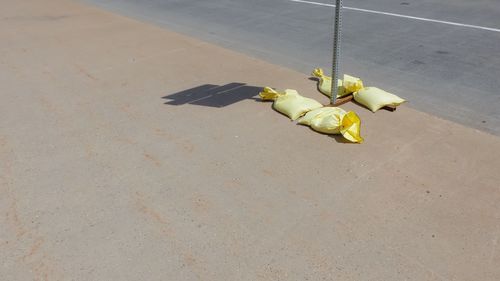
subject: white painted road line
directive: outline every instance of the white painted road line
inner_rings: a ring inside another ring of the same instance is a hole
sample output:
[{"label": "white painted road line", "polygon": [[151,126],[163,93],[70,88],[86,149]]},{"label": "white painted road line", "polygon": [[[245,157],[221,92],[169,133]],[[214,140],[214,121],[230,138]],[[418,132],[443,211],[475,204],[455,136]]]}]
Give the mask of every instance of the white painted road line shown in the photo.
[{"label": "white painted road line", "polygon": [[[450,25],[470,28],[489,31],[498,32],[500,33],[500,29],[496,28],[487,27],[467,24],[460,23],[433,19],[418,17],[411,16],[393,13],[379,11],[350,7],[344,6],[343,8],[347,10],[359,11],[368,13],[385,15],[397,17],[417,20],[422,21],[438,23]],[[317,2],[301,0],[290,0],[288,1],[307,4],[317,5],[320,6],[334,7],[336,5]]]}]

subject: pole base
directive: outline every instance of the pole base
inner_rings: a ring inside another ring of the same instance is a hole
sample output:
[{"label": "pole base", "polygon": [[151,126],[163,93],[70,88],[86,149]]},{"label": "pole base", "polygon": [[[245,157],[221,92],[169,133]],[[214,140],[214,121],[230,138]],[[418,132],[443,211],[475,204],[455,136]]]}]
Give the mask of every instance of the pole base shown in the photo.
[{"label": "pole base", "polygon": [[[353,100],[353,94],[349,94],[345,96],[340,98],[337,98],[335,103],[330,103],[323,106],[325,107],[337,107],[346,103],[352,100]],[[384,109],[391,112],[396,111],[397,107],[398,106],[391,105],[388,105],[383,107],[383,109]]]},{"label": "pole base", "polygon": [[336,103],[331,103],[327,105],[323,105],[326,107],[337,107],[350,101],[353,99],[353,95],[351,94],[348,95],[340,98],[337,98],[335,102]]}]

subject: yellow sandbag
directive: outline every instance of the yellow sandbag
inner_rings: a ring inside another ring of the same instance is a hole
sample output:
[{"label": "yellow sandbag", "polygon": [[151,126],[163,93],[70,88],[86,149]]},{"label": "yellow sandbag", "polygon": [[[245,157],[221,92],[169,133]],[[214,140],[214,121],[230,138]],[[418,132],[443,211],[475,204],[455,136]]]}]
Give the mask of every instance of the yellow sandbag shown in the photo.
[{"label": "yellow sandbag", "polygon": [[308,112],[308,113],[297,122],[300,124],[307,125],[316,131],[327,134],[342,134],[344,138],[352,142],[357,143],[363,142],[363,139],[360,135],[360,119],[353,111],[347,112],[340,108],[336,107],[323,107]]},{"label": "yellow sandbag", "polygon": [[346,92],[349,93],[353,93],[363,88],[363,83],[361,79],[356,77],[345,74],[344,73],[343,80],[343,87],[344,87]]},{"label": "yellow sandbag", "polygon": [[[338,92],[337,97],[342,97],[346,95],[357,91],[363,88],[363,83],[361,79],[345,74],[344,73],[343,80],[338,79]],[[318,69],[313,70],[312,75],[319,79],[318,89],[324,94],[329,97],[331,97],[331,77],[326,76],[321,68],[316,68]]]},{"label": "yellow sandbag", "polygon": [[366,87],[354,93],[354,97],[355,101],[367,107],[373,112],[375,112],[381,108],[388,105],[397,106],[405,102],[405,100],[395,95],[375,87]]},{"label": "yellow sandbag", "polygon": [[[319,78],[318,87],[319,91],[329,97],[331,97],[331,77],[325,76],[322,69],[321,68],[313,69],[312,76]],[[343,86],[342,85],[342,80],[338,79],[338,92],[337,97],[341,97],[345,95]]]},{"label": "yellow sandbag", "polygon": [[316,101],[316,100],[304,97],[298,94],[296,90],[287,89],[282,94],[266,86],[259,95],[262,100],[274,100],[273,106],[276,110],[288,116],[293,120],[295,120],[311,110],[322,107],[323,105]]}]

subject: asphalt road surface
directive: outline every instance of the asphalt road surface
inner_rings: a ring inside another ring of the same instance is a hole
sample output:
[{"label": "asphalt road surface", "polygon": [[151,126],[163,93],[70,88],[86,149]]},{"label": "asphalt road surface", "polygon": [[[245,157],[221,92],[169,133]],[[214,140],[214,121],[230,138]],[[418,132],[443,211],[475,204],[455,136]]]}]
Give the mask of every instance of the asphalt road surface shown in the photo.
[{"label": "asphalt road surface", "polygon": [[[352,0],[344,2],[341,72],[361,77],[366,84],[379,87],[399,95],[409,100],[409,106],[500,136],[500,0],[467,1],[463,0]],[[335,1],[267,0],[84,0],[96,5],[121,14],[159,25],[308,74],[313,68],[318,66],[329,69],[331,62],[333,7],[326,5]]]}]

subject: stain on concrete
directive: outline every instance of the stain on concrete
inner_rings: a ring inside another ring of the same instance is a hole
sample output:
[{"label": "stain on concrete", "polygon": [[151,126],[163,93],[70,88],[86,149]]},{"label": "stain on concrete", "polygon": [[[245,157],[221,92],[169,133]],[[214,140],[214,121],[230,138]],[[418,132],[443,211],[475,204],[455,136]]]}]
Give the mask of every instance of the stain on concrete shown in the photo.
[{"label": "stain on concrete", "polygon": [[134,195],[134,203],[137,209],[141,214],[145,215],[165,240],[164,241],[169,244],[169,248],[172,249],[172,253],[177,254],[181,268],[185,267],[195,274],[198,280],[215,280],[210,278],[210,274],[203,265],[206,264],[199,255],[196,255],[191,249],[191,245],[186,245],[179,241],[173,228],[169,221],[165,216],[155,209],[151,202],[147,199],[146,195],[138,191]]},{"label": "stain on concrete", "polygon": [[144,158],[148,160],[154,164],[155,166],[160,167],[161,167],[161,162],[155,157],[148,153],[144,153]]},{"label": "stain on concrete", "polygon": [[129,118],[129,119],[133,120],[137,120],[141,115],[138,111],[134,110],[130,104],[128,103],[124,103],[120,108],[120,110],[126,113]]},{"label": "stain on concrete", "polygon": [[85,145],[85,149],[86,157],[88,158],[92,158],[96,153],[93,145],[89,143],[88,143],[86,144]]},{"label": "stain on concrete", "polygon": [[170,133],[162,129],[157,128],[157,129],[153,130],[155,135],[165,139],[166,140],[173,143],[184,151],[190,154],[194,152],[195,148],[195,147],[191,141],[187,139],[183,138],[180,137]]},{"label": "stain on concrete", "polygon": [[264,174],[271,177],[276,177],[276,173],[270,169],[264,169],[262,170],[263,174]]},{"label": "stain on concrete", "polygon": [[124,137],[118,136],[120,137],[116,137],[115,140],[119,142],[131,145],[137,145],[138,143],[138,142],[130,138]]},{"label": "stain on concrete", "polygon": [[280,269],[275,266],[270,264],[266,264],[263,269],[258,272],[256,277],[258,278],[257,280],[267,281],[286,280],[288,279],[287,273],[281,269]]},{"label": "stain on concrete", "polygon": [[24,256],[23,256],[22,260],[25,261],[29,258],[33,256],[38,252],[45,241],[45,239],[41,237],[37,237],[39,238],[36,238],[31,247],[29,252]]},{"label": "stain on concrete", "polygon": [[231,189],[237,188],[241,188],[243,186],[239,179],[235,178],[228,180],[224,182],[224,187]]},{"label": "stain on concrete", "polygon": [[[19,199],[12,187],[14,183],[13,162],[14,157],[13,150],[9,145],[8,139],[0,136],[0,158],[3,162],[0,162],[1,179],[0,184],[0,192],[2,200],[5,204],[0,204],[0,208],[7,206],[4,210],[0,210],[4,215],[2,220],[0,220],[0,226],[3,230],[5,242],[2,244],[9,247],[10,252],[15,253],[11,258],[22,265],[29,272],[33,273],[33,280],[46,281],[54,281],[63,280],[63,274],[54,260],[43,247],[45,243],[46,239],[40,234],[26,226],[19,211]],[[24,254],[19,249],[28,249]]]},{"label": "stain on concrete", "polygon": [[17,206],[18,202],[17,198],[11,195],[11,203],[6,213],[6,222],[10,222],[11,228],[12,229],[13,229],[16,234],[16,238],[21,238],[27,231],[21,221],[17,210]]},{"label": "stain on concrete", "polygon": [[193,199],[193,200],[194,209],[197,213],[206,214],[210,212],[212,208],[212,203],[208,200],[199,195]]},{"label": "stain on concrete", "polygon": [[40,103],[47,112],[60,114],[61,113],[59,108],[46,97],[42,96],[38,98]]},{"label": "stain on concrete", "polygon": [[81,66],[75,63],[74,66],[77,69],[78,73],[82,75],[88,79],[92,81],[99,81],[99,79],[98,79],[91,74],[90,74],[88,70],[87,70]]},{"label": "stain on concrete", "polygon": [[[163,226],[161,227],[165,227],[168,225],[167,220],[167,219],[163,217],[163,216],[148,205],[146,199],[145,200],[145,195],[140,192],[136,192],[135,197],[135,201],[137,209],[148,217],[154,222],[159,224]],[[172,233],[170,230],[167,232]]]}]

